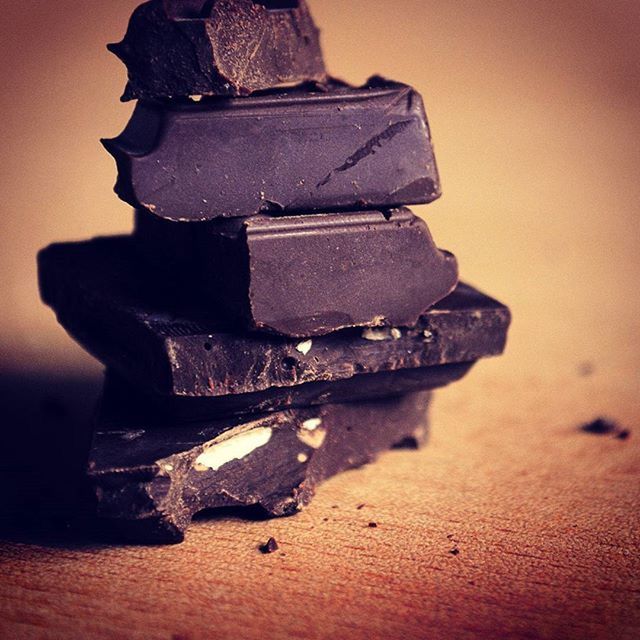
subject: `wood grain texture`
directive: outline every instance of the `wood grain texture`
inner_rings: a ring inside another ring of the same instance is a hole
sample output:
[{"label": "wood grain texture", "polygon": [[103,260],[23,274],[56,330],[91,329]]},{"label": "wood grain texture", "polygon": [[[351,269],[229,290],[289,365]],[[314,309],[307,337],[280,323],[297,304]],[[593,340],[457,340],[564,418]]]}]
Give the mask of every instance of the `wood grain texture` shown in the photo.
[{"label": "wood grain texture", "polygon": [[[526,638],[635,638],[640,631],[639,495],[640,441],[636,432],[627,440],[586,434],[575,428],[582,417],[588,417],[594,388],[603,389],[622,411],[618,417],[629,425],[640,415],[632,388],[608,388],[597,372],[587,378],[576,373],[553,390],[538,382],[509,381],[507,359],[480,366],[467,380],[440,393],[435,409],[433,442],[421,452],[390,452],[376,464],[327,482],[306,512],[286,520],[256,522],[227,518],[198,520],[180,547],[103,547],[88,540],[47,538],[46,531],[27,541],[15,532],[0,548],[0,638],[190,639],[207,638],[443,638],[509,637]],[[281,550],[266,557],[257,548],[273,535]]]}]

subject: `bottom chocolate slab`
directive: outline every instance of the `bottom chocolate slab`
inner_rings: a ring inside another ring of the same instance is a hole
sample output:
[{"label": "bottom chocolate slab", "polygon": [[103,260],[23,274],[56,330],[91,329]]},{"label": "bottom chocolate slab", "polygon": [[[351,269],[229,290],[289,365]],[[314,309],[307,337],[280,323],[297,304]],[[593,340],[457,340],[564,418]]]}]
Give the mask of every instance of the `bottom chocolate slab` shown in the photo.
[{"label": "bottom chocolate slab", "polygon": [[357,375],[344,380],[311,382],[292,387],[274,387],[260,392],[216,397],[188,397],[151,394],[133,386],[112,370],[106,371],[101,417],[103,427],[121,429],[137,421],[145,421],[145,428],[172,426],[176,423],[187,423],[236,415],[261,413],[300,407],[370,400],[441,388],[464,377],[475,363],[469,362]]},{"label": "bottom chocolate slab", "polygon": [[161,429],[146,429],[141,421],[136,429],[101,431],[100,415],[89,458],[88,474],[97,502],[97,514],[103,523],[126,540],[142,543],[181,543],[194,515],[200,511],[225,507],[259,507],[265,515],[273,517],[293,515],[309,504],[319,483],[341,472],[373,461],[378,454],[397,445],[419,447],[427,436],[427,414],[431,392],[420,392],[383,400],[325,405],[313,408],[293,409],[251,417],[230,419],[223,425],[220,421]]}]

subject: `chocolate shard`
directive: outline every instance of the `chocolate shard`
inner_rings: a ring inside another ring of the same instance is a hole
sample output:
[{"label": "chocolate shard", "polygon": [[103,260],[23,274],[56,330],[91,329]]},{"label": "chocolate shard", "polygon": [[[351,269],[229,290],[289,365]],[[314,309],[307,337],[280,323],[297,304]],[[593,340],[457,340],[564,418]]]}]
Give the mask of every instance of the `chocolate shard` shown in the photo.
[{"label": "chocolate shard", "polygon": [[359,89],[335,82],[323,91],[307,87],[239,99],[202,100],[198,103],[178,102],[139,102],[129,123],[120,137],[102,142],[115,159],[118,167],[117,195],[134,206],[173,221],[201,221],[224,217],[246,217],[269,211],[298,213],[339,210],[385,209],[407,204],[429,203],[440,196],[441,190],[423,102],[418,93],[408,86],[378,78]]},{"label": "chocolate shard", "polygon": [[[458,282],[457,261],[452,254],[438,250],[425,223],[406,209],[397,209],[384,213],[375,211],[276,217],[262,216],[209,223],[177,223],[163,220],[145,212],[138,212],[136,234],[144,255],[152,262],[164,279],[178,279],[184,283],[197,278],[194,295],[201,293],[203,307],[209,304],[224,310],[231,320],[250,330],[262,330],[294,337],[312,337],[355,326],[414,326],[424,311],[450,293]],[[186,257],[177,270],[174,262]]]},{"label": "chocolate shard", "polygon": [[129,81],[121,100],[221,95],[242,96],[283,85],[314,81],[322,83],[327,79],[319,38],[319,32],[304,0],[279,1],[235,0],[153,0],[140,6],[133,12],[127,32],[122,42],[107,47],[127,65]]},{"label": "chocolate shard", "polygon": [[327,404],[378,399],[441,388],[464,377],[473,366],[473,362],[460,363],[357,375],[343,380],[310,382],[291,387],[272,387],[263,391],[234,395],[203,397],[168,396],[148,393],[130,384],[115,371],[107,370],[105,378],[101,424],[116,429],[121,427],[125,419],[137,418],[145,422],[147,428],[173,426],[177,423],[186,424],[209,419],[260,413]]},{"label": "chocolate shard", "polygon": [[129,423],[119,431],[102,431],[99,417],[88,465],[88,474],[97,502],[97,515],[108,528],[117,530],[123,538],[143,543],[181,543],[193,516],[202,510],[226,507],[259,507],[268,517],[292,516],[311,502],[316,488],[322,481],[343,471],[371,462],[382,452],[401,442],[419,445],[427,436],[427,410],[431,393],[424,392],[378,401],[326,405],[317,408],[295,409],[258,416],[163,429],[145,429],[145,422]]},{"label": "chocolate shard", "polygon": [[161,292],[154,291],[154,274],[145,274],[131,237],[123,236],[50,246],[39,254],[40,287],[43,300],[54,309],[61,324],[86,349],[105,364],[142,389],[162,395],[195,396],[222,396],[257,392],[273,388],[292,387],[310,382],[345,380],[356,375],[474,361],[481,358],[499,354],[504,350],[510,318],[509,310],[503,305],[466,285],[459,285],[455,291],[422,315],[416,326],[409,329],[388,328],[347,329],[309,340],[290,339],[268,334],[248,334],[220,320],[214,309],[203,310],[190,295],[180,301],[180,289],[170,296],[164,286]]}]

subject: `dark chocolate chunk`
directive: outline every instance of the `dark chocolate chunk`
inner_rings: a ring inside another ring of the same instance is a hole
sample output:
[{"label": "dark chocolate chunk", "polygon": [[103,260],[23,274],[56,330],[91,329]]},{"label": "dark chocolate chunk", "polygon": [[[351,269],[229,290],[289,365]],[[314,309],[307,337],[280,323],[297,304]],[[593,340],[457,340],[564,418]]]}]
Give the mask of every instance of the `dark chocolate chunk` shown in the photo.
[{"label": "dark chocolate chunk", "polygon": [[[232,320],[251,330],[263,330],[294,337],[311,337],[353,326],[413,326],[423,312],[455,289],[458,279],[457,261],[452,254],[438,250],[425,223],[406,209],[393,209],[385,214],[375,211],[275,217],[264,216],[207,223],[179,223],[163,220],[145,212],[137,212],[136,236],[144,252],[164,278],[177,278],[183,285],[198,274],[194,295],[201,291],[202,306],[209,304],[225,311]],[[185,256],[182,266],[167,273],[167,265],[174,269],[180,256]]]},{"label": "dark chocolate chunk", "polygon": [[240,96],[282,85],[313,81],[324,82],[326,78],[318,31],[304,0],[286,2],[241,0],[153,0],[140,6],[134,11],[124,41],[107,47],[127,65],[129,81],[122,99],[186,97],[200,95],[219,95]]},{"label": "dark chocolate chunk", "polygon": [[342,471],[366,464],[397,442],[410,437],[421,443],[427,431],[427,409],[431,393],[424,392],[378,401],[326,405],[317,408],[297,409],[219,422],[213,421],[187,427],[148,430],[142,421],[135,430],[104,431],[98,426],[89,460],[88,473],[96,498],[98,517],[128,539],[148,543],[172,543],[181,542],[194,514],[205,509],[258,505],[268,516],[292,516],[311,501],[318,483]]},{"label": "dark chocolate chunk", "polygon": [[83,347],[132,383],[153,393],[183,396],[222,396],[262,391],[275,387],[292,387],[310,382],[345,380],[355,375],[475,361],[480,358],[500,354],[504,349],[510,318],[509,310],[498,302],[465,285],[459,285],[455,291],[424,314],[414,328],[347,329],[309,340],[291,339],[265,334],[247,334],[220,321],[213,309],[198,309],[196,300],[179,300],[164,290],[159,294],[153,291],[153,277],[144,274],[131,237],[111,237],[85,242],[53,245],[38,254],[42,299],[56,311],[59,321]]},{"label": "dark chocolate chunk", "polygon": [[625,440],[630,437],[630,431],[623,428],[618,422],[601,417],[589,423],[584,424],[579,428],[584,432],[597,435],[610,435],[618,439]]},{"label": "dark chocolate chunk", "polygon": [[356,375],[350,378],[333,381],[310,382],[290,387],[272,387],[263,391],[234,395],[206,397],[192,397],[149,394],[134,387],[113,371],[107,372],[104,388],[105,407],[102,412],[102,424],[121,428],[129,418],[143,419],[148,428],[156,426],[171,426],[177,423],[186,423],[228,416],[313,406],[322,404],[369,400],[440,388],[460,379],[470,370],[474,363],[460,363]]},{"label": "dark chocolate chunk", "polygon": [[615,434],[619,432],[620,428],[617,422],[604,418],[600,417],[589,423],[584,424],[580,427],[582,431],[593,434],[600,435]]},{"label": "dark chocolate chunk", "polygon": [[276,538],[270,537],[268,541],[264,544],[259,547],[260,552],[264,554],[269,554],[273,553],[279,549],[279,545],[275,539]]},{"label": "dark chocolate chunk", "polygon": [[422,98],[407,85],[376,79],[361,89],[335,83],[326,91],[300,88],[247,98],[204,100],[199,103],[139,103],[126,129],[119,137],[102,142],[118,163],[117,194],[128,203],[167,219],[190,221],[255,215],[264,211],[311,212],[335,210],[384,209],[407,204],[426,203],[438,198],[441,190]]}]

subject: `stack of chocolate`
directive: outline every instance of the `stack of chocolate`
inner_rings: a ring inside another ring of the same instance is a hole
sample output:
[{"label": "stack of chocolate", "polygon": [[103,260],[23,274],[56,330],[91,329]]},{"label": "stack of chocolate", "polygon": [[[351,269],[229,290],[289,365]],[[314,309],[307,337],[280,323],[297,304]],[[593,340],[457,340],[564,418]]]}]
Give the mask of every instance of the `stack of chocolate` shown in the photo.
[{"label": "stack of chocolate", "polygon": [[441,192],[423,101],[412,87],[375,77],[358,89],[326,76],[317,31],[304,1],[228,0],[153,0],[136,9],[123,42],[111,48],[128,66],[129,82],[123,99],[139,99],[133,117],[120,137],[103,142],[119,166],[116,193],[137,210],[134,235],[50,246],[39,257],[41,293],[70,335],[107,366],[106,382],[86,472],[95,496],[97,516],[137,541],[181,541],[194,513],[208,508],[254,506],[273,516],[293,515],[310,501],[319,482],[339,472],[372,461],[378,453],[397,445],[417,447],[424,442],[431,391],[463,377],[478,359],[499,354],[504,348],[510,318],[508,308],[459,281],[455,256],[436,247],[426,225],[403,205],[432,202]]}]

